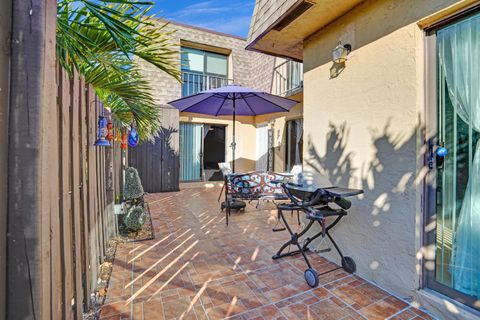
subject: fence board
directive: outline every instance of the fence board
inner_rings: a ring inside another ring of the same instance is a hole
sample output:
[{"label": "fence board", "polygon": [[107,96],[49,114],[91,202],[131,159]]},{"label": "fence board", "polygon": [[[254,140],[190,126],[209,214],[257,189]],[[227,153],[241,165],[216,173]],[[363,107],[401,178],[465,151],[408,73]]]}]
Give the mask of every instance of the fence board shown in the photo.
[{"label": "fence board", "polygon": [[81,89],[83,86],[83,80],[75,73],[73,90],[72,92],[73,100],[71,116],[71,142],[73,147],[71,155],[72,169],[73,199],[73,221],[74,255],[75,294],[74,299],[75,297],[74,303],[76,307],[76,317],[80,319],[83,309],[82,265],[82,255],[81,214],[81,188],[80,177],[81,173],[80,168],[80,136],[78,116],[82,105]]},{"label": "fence board", "polygon": [[73,271],[74,267],[73,257],[74,253],[72,229],[73,203],[72,198],[73,188],[71,176],[72,166],[70,153],[72,146],[70,141],[71,129],[70,117],[72,100],[71,91],[73,87],[73,79],[69,79],[67,74],[63,73],[64,81],[68,89],[63,91],[63,95],[60,118],[61,124],[61,130],[60,134],[62,138],[61,145],[61,155],[60,159],[61,167],[61,175],[62,207],[61,207],[63,246],[63,255],[64,259],[63,267],[64,289],[64,319],[73,319],[74,317],[71,306],[71,302],[74,296],[74,275]]},{"label": "fence board", "polygon": [[[56,199],[52,203],[56,203],[56,210],[51,212],[51,220],[50,224],[51,230],[51,239],[50,243],[51,253],[51,280],[52,284],[51,293],[51,314],[52,318],[60,318],[58,315],[63,315],[64,290],[63,287],[63,270],[62,261],[63,251],[62,218],[61,220],[63,197],[57,196],[62,188],[62,180],[57,178],[57,182],[47,187],[54,190]],[[52,124],[50,129],[55,132],[55,138],[49,145],[62,146],[61,128],[63,125],[61,121],[63,98],[63,94],[57,95],[57,103],[54,112],[52,112],[50,117]],[[51,150],[48,154],[48,161],[55,166],[56,175],[60,177],[62,169],[59,163],[60,157],[60,149],[53,146]],[[63,76],[63,70],[57,65],[56,79],[58,84],[59,92],[62,92],[65,79]],[[57,314],[57,317],[52,316]]]},{"label": "fence board", "polygon": [[88,309],[89,305],[90,279],[88,270],[89,264],[88,265],[90,250],[89,252],[88,239],[89,232],[88,229],[87,212],[88,205],[87,200],[86,187],[88,182],[86,178],[86,155],[85,153],[87,141],[88,141],[85,121],[86,117],[86,112],[88,105],[88,94],[87,87],[83,82],[79,93],[80,95],[81,103],[78,108],[78,117],[79,135],[80,139],[79,144],[79,158],[80,208],[80,218],[81,250],[81,271],[82,295],[82,306],[84,311]]},{"label": "fence board", "polygon": [[89,223],[90,237],[89,242],[92,249],[90,259],[92,271],[91,278],[91,288],[95,288],[96,280],[98,275],[94,267],[99,265],[98,252],[99,252],[96,211],[97,212],[96,198],[97,199],[95,179],[96,175],[96,151],[93,142],[95,141],[96,115],[97,103],[94,95],[91,95],[87,109],[89,129],[88,150],[88,173],[89,179],[88,183],[89,191],[89,213],[90,219]]}]

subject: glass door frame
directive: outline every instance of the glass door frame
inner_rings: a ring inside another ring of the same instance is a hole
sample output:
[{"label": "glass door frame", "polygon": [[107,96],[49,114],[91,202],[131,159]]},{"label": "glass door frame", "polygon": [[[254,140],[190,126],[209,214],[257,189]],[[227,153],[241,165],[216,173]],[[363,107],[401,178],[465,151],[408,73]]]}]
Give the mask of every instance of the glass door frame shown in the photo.
[{"label": "glass door frame", "polygon": [[425,111],[425,145],[424,164],[428,171],[425,177],[424,190],[424,200],[423,246],[426,250],[433,253],[433,260],[425,258],[425,252],[422,263],[422,277],[421,286],[435,291],[478,311],[480,310],[479,299],[464,294],[452,288],[437,281],[435,277],[436,229],[436,219],[437,203],[436,194],[437,168],[436,158],[434,155],[434,148],[437,144],[438,102],[437,55],[437,44],[436,31],[441,28],[455,23],[469,16],[480,13],[480,6],[476,6],[473,10],[470,8],[456,15],[436,24],[426,31],[425,44],[425,77],[426,81],[425,86],[425,102],[426,106]]}]

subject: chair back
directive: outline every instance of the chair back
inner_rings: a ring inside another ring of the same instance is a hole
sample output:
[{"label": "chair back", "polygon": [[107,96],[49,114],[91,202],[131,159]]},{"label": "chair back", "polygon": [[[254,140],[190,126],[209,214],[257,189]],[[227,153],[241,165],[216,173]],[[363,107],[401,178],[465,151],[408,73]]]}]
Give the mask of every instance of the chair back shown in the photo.
[{"label": "chair back", "polygon": [[220,170],[221,171],[223,176],[225,177],[232,173],[232,169],[229,162],[221,162],[223,163],[218,163],[218,166]]}]

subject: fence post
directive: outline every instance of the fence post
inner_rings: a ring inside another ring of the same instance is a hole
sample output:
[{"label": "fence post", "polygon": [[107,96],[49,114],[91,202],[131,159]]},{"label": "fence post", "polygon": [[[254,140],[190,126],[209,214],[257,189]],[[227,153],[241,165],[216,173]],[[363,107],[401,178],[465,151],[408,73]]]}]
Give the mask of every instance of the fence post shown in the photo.
[{"label": "fence post", "polygon": [[49,238],[51,217],[58,216],[58,184],[56,177],[55,147],[57,122],[56,113],[56,103],[57,89],[55,76],[55,36],[57,3],[53,0],[14,0],[12,8],[11,63],[9,114],[8,173],[7,228],[7,244],[8,248],[7,265],[7,290],[6,319],[42,319],[51,317],[50,267],[52,258]]},{"label": "fence post", "polygon": [[[10,56],[6,50],[0,50],[0,87],[2,91],[2,95],[0,95],[0,177],[6,177],[8,173],[8,108],[9,86],[9,78]],[[7,186],[5,182],[0,185],[0,319],[5,319],[6,285],[6,238],[7,230],[6,226],[7,206]],[[8,0],[4,1],[0,1],[0,10],[3,14],[0,20],[0,44],[7,44],[10,38],[11,22],[11,1]]]}]

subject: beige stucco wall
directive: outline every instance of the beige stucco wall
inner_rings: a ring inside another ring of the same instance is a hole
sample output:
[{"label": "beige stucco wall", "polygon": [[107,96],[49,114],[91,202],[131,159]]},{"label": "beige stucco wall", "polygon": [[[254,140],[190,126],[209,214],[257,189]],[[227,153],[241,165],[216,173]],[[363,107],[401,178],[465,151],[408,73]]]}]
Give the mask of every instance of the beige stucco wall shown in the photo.
[{"label": "beige stucco wall", "polygon": [[[406,0],[402,1],[367,1],[333,23],[322,29],[304,42],[304,166],[316,183],[323,185],[339,185],[365,189],[365,195],[354,201],[348,217],[336,228],[335,235],[341,247],[356,261],[359,275],[371,280],[405,298],[413,297],[420,286],[421,265],[417,257],[421,245],[422,225],[421,199],[422,195],[422,161],[424,96],[424,32],[416,25],[419,20],[449,5],[455,1],[426,0],[422,1]],[[331,52],[339,40],[352,45],[353,49],[343,71],[338,77],[330,79]],[[338,260],[337,256],[331,253],[330,258]]]}]

